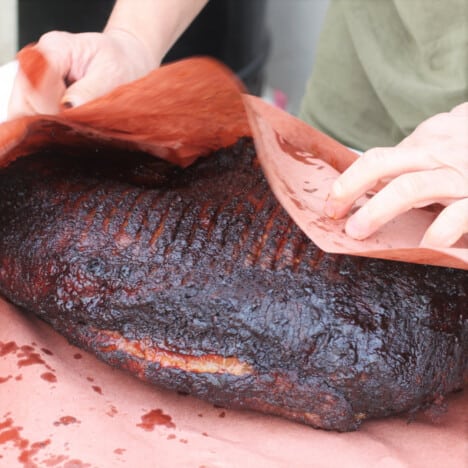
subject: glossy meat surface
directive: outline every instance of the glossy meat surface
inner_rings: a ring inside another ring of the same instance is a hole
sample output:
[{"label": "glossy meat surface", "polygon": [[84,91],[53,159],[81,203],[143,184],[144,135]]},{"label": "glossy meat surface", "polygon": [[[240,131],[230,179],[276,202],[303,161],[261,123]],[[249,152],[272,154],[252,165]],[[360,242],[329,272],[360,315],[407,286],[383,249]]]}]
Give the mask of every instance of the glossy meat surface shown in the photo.
[{"label": "glossy meat surface", "polygon": [[462,387],[467,371],[468,339],[468,277],[465,271],[325,254],[306,238],[277,203],[261,173],[250,141],[241,141],[236,145],[183,170],[145,155],[45,154],[27,157],[0,172],[0,292],[12,302],[38,314],[69,339],[114,366],[124,368],[150,382],[189,393],[223,406],[253,409],[282,416],[323,428],[344,431],[357,428],[362,420],[421,408]]}]

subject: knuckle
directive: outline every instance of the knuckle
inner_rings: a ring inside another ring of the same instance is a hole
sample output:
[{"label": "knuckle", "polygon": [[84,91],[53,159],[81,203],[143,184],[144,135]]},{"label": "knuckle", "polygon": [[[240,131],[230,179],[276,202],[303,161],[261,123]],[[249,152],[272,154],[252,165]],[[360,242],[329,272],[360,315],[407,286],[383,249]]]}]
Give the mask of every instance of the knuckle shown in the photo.
[{"label": "knuckle", "polygon": [[393,181],[391,185],[393,186],[395,196],[401,199],[406,200],[413,198],[426,191],[426,183],[425,179],[418,174],[405,174],[398,177]]},{"label": "knuckle", "polygon": [[388,152],[388,148],[381,147],[377,147],[368,151],[363,155],[361,159],[363,164],[364,165],[372,167],[372,166],[379,167],[385,163],[389,156]]},{"label": "knuckle", "polygon": [[446,196],[463,197],[468,196],[468,181],[467,174],[465,174],[457,168],[449,168],[451,167],[445,169],[444,173],[445,175],[444,182],[446,189]]},{"label": "knuckle", "polygon": [[38,42],[39,47],[44,48],[55,47],[61,44],[66,38],[70,34],[62,31],[50,31],[41,36]]}]

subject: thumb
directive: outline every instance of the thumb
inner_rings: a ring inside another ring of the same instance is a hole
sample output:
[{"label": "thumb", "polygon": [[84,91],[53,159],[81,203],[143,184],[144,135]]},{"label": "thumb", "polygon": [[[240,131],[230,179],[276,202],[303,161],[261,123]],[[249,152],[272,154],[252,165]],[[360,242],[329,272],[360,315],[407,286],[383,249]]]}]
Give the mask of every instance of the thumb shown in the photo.
[{"label": "thumb", "polygon": [[118,78],[118,74],[111,71],[116,67],[107,66],[106,61],[95,59],[95,63],[90,66],[84,76],[80,79],[76,81],[65,90],[61,103],[64,108],[77,107],[108,93],[121,83]]},{"label": "thumb", "polygon": [[67,88],[63,97],[61,103],[64,108],[78,107],[104,94],[109,91],[109,86],[105,76],[98,70],[89,72],[81,79],[77,81]]}]

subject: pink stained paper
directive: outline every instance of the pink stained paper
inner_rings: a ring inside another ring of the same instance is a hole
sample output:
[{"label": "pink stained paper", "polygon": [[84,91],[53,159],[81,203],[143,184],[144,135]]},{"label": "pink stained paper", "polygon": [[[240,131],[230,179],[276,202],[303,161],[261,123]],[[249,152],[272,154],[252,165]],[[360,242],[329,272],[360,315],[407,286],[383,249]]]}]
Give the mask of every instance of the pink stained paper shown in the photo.
[{"label": "pink stained paper", "polygon": [[[65,339],[36,317],[21,312],[0,299],[0,466],[5,467],[125,467],[238,467],[267,468],[284,467],[345,468],[462,467],[468,459],[468,393],[462,392],[448,396],[448,411],[433,423],[428,415],[418,414],[410,424],[405,416],[366,422],[357,432],[341,434],[319,430],[278,418],[251,412],[236,411],[219,408],[191,397],[152,387],[121,371],[115,370],[83,351],[68,344]],[[153,421],[143,418],[153,413]]]},{"label": "pink stained paper", "polygon": [[[420,248],[419,244],[425,231],[439,212],[430,208],[413,209],[389,222],[376,233],[363,241],[354,240],[345,234],[344,228],[346,219],[334,220],[324,215],[324,205],[334,181],[344,169],[354,161],[357,156],[335,141],[281,110],[273,108],[256,97],[243,96],[254,138],[258,156],[267,179],[276,197],[296,223],[313,242],[323,250],[330,253],[346,254],[458,268],[468,269],[468,235],[463,236],[455,246],[450,248]],[[357,201],[356,206],[362,205],[367,198],[363,197]]]},{"label": "pink stained paper", "polygon": [[[45,149],[65,147],[81,150],[98,147],[110,147],[118,149],[143,151],[185,167],[201,155],[205,155],[222,147],[232,145],[242,136],[251,135],[241,96],[242,86],[233,74],[223,65],[210,58],[194,58],[161,67],[141,79],[117,88],[108,94],[76,108],[65,110],[57,115],[38,115],[22,117],[0,124],[0,168],[20,157]],[[33,48],[29,47],[20,52],[18,57],[21,71],[38,68],[42,70],[42,81],[35,76],[34,84],[45,93],[53,84],[54,80],[59,81],[51,67],[43,67],[43,62]]]}]

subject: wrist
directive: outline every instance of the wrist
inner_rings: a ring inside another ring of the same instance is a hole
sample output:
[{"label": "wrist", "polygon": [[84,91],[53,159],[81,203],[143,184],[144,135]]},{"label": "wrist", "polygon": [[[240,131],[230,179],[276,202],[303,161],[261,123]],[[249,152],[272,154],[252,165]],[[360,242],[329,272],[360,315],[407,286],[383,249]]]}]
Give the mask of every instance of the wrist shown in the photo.
[{"label": "wrist", "polygon": [[123,31],[141,43],[149,55],[154,65],[158,66],[170,48],[204,6],[208,0],[140,0],[136,2],[132,0],[117,0],[111,15],[103,33],[116,32],[120,35],[119,31]]},{"label": "wrist", "polygon": [[122,50],[125,56],[134,59],[136,53],[138,56],[138,61],[141,67],[144,71],[146,73],[158,67],[161,63],[162,57],[158,50],[148,44],[146,40],[130,30],[122,27],[106,27],[103,34],[112,39]]}]

